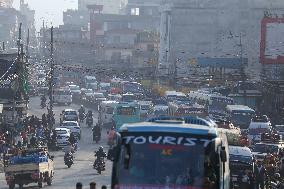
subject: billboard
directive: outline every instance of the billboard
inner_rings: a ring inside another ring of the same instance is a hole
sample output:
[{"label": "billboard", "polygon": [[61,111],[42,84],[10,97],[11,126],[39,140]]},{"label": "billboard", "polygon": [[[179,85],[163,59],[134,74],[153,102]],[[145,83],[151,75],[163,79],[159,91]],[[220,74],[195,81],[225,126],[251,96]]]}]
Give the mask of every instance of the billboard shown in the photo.
[{"label": "billboard", "polygon": [[277,17],[273,18],[269,17],[264,17],[261,22],[261,31],[260,52],[260,62],[263,64],[284,64],[284,18],[279,18]]}]

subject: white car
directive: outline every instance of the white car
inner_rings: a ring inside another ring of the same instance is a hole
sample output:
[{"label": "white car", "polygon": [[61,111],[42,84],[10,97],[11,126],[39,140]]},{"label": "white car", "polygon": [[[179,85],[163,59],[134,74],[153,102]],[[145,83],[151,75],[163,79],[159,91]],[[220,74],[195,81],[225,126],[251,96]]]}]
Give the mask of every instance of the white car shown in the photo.
[{"label": "white car", "polygon": [[80,95],[81,93],[80,87],[76,85],[69,85],[69,88],[72,94],[75,95]]},{"label": "white car", "polygon": [[71,133],[73,133],[76,138],[77,136],[80,140],[81,134],[81,130],[79,125],[77,121],[64,121],[60,127],[61,128],[66,128],[70,129]]},{"label": "white car", "polygon": [[66,109],[62,111],[63,119],[63,121],[78,121],[78,115],[76,110],[70,109]]},{"label": "white car", "polygon": [[60,104],[64,104],[71,105],[72,101],[72,95],[70,90],[64,89],[56,89],[58,90],[54,90],[53,99],[54,103],[56,103],[60,105]]},{"label": "white car", "polygon": [[105,101],[107,100],[104,95],[103,93],[93,93],[93,99],[95,103],[100,104],[100,102]]},{"label": "white car", "polygon": [[66,128],[57,128],[55,129],[57,136],[57,144],[59,147],[63,147],[66,146],[70,137],[71,132],[70,129]]}]

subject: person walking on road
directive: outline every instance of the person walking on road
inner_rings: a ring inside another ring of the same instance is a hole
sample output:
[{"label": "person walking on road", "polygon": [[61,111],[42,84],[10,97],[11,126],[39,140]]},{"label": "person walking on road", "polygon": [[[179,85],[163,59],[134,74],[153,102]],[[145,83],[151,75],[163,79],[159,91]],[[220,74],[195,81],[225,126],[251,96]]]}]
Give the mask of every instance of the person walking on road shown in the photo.
[{"label": "person walking on road", "polygon": [[256,189],[264,189],[266,173],[266,171],[262,164],[259,161],[255,172],[256,184]]}]

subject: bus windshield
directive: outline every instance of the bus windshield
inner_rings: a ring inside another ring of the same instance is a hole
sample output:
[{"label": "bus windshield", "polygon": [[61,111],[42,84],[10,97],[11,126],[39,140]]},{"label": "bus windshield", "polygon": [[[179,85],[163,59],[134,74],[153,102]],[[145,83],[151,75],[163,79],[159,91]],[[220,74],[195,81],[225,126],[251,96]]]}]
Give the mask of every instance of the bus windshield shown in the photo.
[{"label": "bus windshield", "polygon": [[233,113],[232,111],[231,118],[232,116],[232,121],[237,125],[249,125],[250,122],[252,117],[253,117],[253,113],[249,112],[244,112],[234,111]]},{"label": "bus windshield", "polygon": [[67,90],[57,90],[59,91],[54,91],[54,95],[71,95],[71,92]]},{"label": "bus windshield", "polygon": [[[218,174],[219,158],[213,149],[209,138],[194,136],[187,136],[179,134],[165,134],[161,133],[141,134],[142,133],[122,137],[123,139],[120,155],[117,161],[116,167],[114,188],[120,189],[131,188],[135,186],[142,187],[146,189],[161,188],[183,188],[185,189],[193,187],[197,188],[217,188],[219,178]],[[175,143],[174,141],[180,141]]]},{"label": "bus windshield", "polygon": [[137,110],[133,107],[120,107],[118,108],[117,109],[117,115],[135,115],[136,111]]}]

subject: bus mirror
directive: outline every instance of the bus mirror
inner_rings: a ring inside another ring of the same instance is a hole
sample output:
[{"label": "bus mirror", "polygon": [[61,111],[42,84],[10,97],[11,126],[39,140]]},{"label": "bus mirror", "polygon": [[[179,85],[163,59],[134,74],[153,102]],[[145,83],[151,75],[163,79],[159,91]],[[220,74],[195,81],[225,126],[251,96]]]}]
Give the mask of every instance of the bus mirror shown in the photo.
[{"label": "bus mirror", "polygon": [[222,162],[226,162],[227,160],[227,154],[225,148],[226,147],[222,147],[220,154],[220,157]]}]

